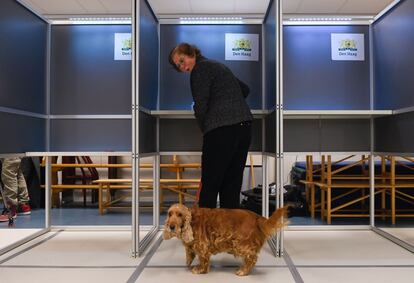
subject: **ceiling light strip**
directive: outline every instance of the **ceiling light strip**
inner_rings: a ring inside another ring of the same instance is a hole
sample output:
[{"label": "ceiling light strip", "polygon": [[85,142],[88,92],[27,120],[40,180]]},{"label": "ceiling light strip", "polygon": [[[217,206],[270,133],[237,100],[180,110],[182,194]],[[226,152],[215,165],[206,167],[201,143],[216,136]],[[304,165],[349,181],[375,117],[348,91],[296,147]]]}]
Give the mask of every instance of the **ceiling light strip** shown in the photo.
[{"label": "ceiling light strip", "polygon": [[351,21],[354,19],[350,17],[308,17],[292,18],[294,17],[287,19],[290,21],[298,21],[302,22],[313,21],[326,21],[330,22],[335,21]]},{"label": "ceiling light strip", "polygon": [[198,20],[208,21],[212,20],[213,21],[218,21],[216,20],[223,21],[232,21],[243,20],[243,18],[241,17],[180,17],[180,20],[199,21]]},{"label": "ceiling light strip", "polygon": [[132,21],[130,17],[107,17],[109,18],[101,17],[72,17],[68,19],[55,19],[51,20],[51,24],[56,25],[65,25],[69,24],[76,25],[109,25],[113,24],[126,25],[131,25]]},{"label": "ceiling light strip", "polygon": [[241,17],[180,17],[179,22],[181,24],[243,24],[243,18]]},{"label": "ceiling light strip", "polygon": [[131,17],[72,17],[68,19],[71,21],[130,21],[131,23]]},{"label": "ceiling light strip", "polygon": [[338,26],[347,25],[351,26],[354,25],[370,25],[372,21],[367,20],[365,21],[360,20],[358,21],[306,21],[302,22],[296,21],[286,21],[286,20],[282,22],[284,26],[305,26],[309,25],[309,26],[313,25],[317,26],[330,25],[334,25]]}]

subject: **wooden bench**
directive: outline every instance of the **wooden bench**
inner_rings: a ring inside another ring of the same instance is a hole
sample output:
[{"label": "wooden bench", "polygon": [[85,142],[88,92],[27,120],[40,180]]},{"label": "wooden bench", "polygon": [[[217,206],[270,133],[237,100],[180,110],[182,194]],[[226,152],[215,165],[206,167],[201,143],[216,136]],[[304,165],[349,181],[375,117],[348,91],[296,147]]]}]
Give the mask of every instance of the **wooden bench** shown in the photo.
[{"label": "wooden bench", "polygon": [[[81,189],[83,190],[90,189],[94,190],[99,188],[99,183],[94,182],[91,184],[57,184],[57,172],[67,168],[120,168],[118,169],[124,168],[128,169],[132,168],[132,164],[128,163],[119,164],[83,163],[51,163],[52,171],[52,203],[59,201],[58,192],[68,189]],[[182,173],[186,169],[201,169],[201,163],[179,163],[178,157],[174,154],[172,163],[168,163],[160,164],[160,168],[168,170],[176,173],[176,179],[183,179]],[[187,189],[198,189],[199,183],[187,184],[183,187],[184,182],[168,183],[162,183],[162,188],[178,193],[180,203],[184,202],[185,197],[194,197],[186,192]],[[128,189],[128,185],[124,182],[116,183],[108,185],[113,189]],[[140,169],[150,169],[154,168],[154,165],[150,163],[140,163]],[[161,204],[163,201],[163,192],[161,189],[160,194]],[[45,160],[40,166],[45,166]]]},{"label": "wooden bench", "polygon": [[[132,189],[132,179],[100,179],[92,182],[98,185],[99,193],[98,197],[99,209],[100,214],[102,215],[105,209],[115,208],[114,204],[118,203],[120,201],[126,197],[124,196],[116,199],[112,199],[111,194],[111,190],[118,189]],[[160,179],[160,189],[173,191],[179,195],[184,195],[195,200],[196,196],[187,193],[185,190],[190,189],[198,189],[200,180],[198,179]],[[153,189],[153,179],[141,179],[140,182],[139,189],[142,191],[149,190]],[[106,191],[106,199],[104,202],[103,198],[104,190]],[[179,202],[182,203],[183,198],[179,198]],[[160,198],[160,205],[163,202]]]},{"label": "wooden bench", "polygon": [[[322,220],[326,218],[327,223],[331,224],[332,217],[368,217],[369,214],[355,213],[351,214],[343,213],[345,209],[354,204],[366,201],[370,196],[369,191],[370,185],[369,181],[371,177],[364,175],[337,175],[341,172],[354,166],[360,165],[368,161],[368,157],[363,157],[359,160],[333,171],[331,169],[332,164],[330,155],[326,158],[322,155],[321,165],[321,169],[313,170],[312,157],[307,155],[306,180],[300,181],[306,186],[306,197],[310,207],[311,217],[315,217],[315,211],[320,208]],[[410,188],[414,188],[414,175],[395,175],[395,157],[389,157],[390,163],[390,171],[388,175],[385,171],[385,162],[386,158],[382,158],[381,175],[375,175],[374,195],[381,194],[381,208],[378,210],[382,213],[374,216],[389,217],[394,225],[397,217],[413,217],[414,214],[398,214],[396,211],[396,200],[397,198],[414,205],[414,196],[404,192],[404,189]],[[346,200],[340,205],[333,207],[332,202],[341,199],[359,191],[361,192],[361,196],[350,200]],[[321,198],[320,203],[316,203],[315,198],[315,188],[319,188],[321,192]],[[386,213],[386,194],[390,195],[390,206],[389,213]],[[343,192],[332,198],[332,190],[342,190]],[[315,173],[320,172],[318,177]],[[346,160],[346,158],[339,161]]]}]

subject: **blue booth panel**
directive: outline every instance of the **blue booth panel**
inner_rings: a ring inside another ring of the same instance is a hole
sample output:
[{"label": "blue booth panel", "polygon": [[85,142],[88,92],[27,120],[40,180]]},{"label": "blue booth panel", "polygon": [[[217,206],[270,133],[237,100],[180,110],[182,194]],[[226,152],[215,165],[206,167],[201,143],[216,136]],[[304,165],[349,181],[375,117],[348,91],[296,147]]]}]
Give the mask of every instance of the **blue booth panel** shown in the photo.
[{"label": "blue booth panel", "polygon": [[45,114],[46,104],[46,66],[47,24],[42,20],[14,0],[1,0],[0,6],[0,106],[4,107],[17,109],[31,112]]},{"label": "blue booth panel", "polygon": [[97,120],[93,119],[59,119],[51,121],[51,134],[50,150],[53,151],[132,151],[132,130],[131,119],[118,119],[114,120],[106,119]]},{"label": "blue booth panel", "polygon": [[0,112],[0,131],[1,135],[0,142],[0,153],[6,153],[37,152],[41,152],[45,151],[46,139],[46,120],[41,118],[37,118]]},{"label": "blue booth panel", "polygon": [[361,152],[370,151],[370,120],[366,119],[288,119],[284,121],[284,152]]},{"label": "blue booth panel", "polygon": [[[183,151],[186,152],[198,152],[202,151],[202,147],[203,137],[201,132],[195,119],[160,119],[159,130],[160,134],[159,139],[160,147],[160,151],[169,152]],[[262,123],[260,119],[255,119],[252,124],[252,137],[249,151],[262,151]]]},{"label": "blue booth panel", "polygon": [[[284,110],[370,110],[370,87],[369,26],[284,26],[284,48],[283,52],[284,60]],[[365,56],[365,61],[332,61],[331,56],[331,33],[353,33],[364,34]]]},{"label": "blue booth panel", "polygon": [[414,129],[414,112],[409,113],[405,113],[386,117],[375,118],[375,151],[378,152],[411,153],[414,153],[414,131],[411,129]]},{"label": "blue booth panel", "polygon": [[[205,57],[221,62],[228,66],[238,78],[246,83],[250,88],[250,94],[247,98],[248,103],[252,109],[262,109],[262,80],[261,57],[261,25],[161,25],[160,40],[160,87],[159,110],[190,110],[192,103],[189,74],[177,72],[169,63],[168,58],[170,51],[179,43],[186,42],[197,46]],[[225,61],[225,33],[236,33],[259,34],[259,61]]]},{"label": "blue booth panel", "polygon": [[158,37],[158,23],[148,5],[147,1],[141,0],[140,19],[140,54],[138,64],[139,62],[139,74],[140,78],[139,83],[140,90],[139,91],[140,96],[139,99],[139,105],[147,109],[153,110],[157,109],[158,93],[158,68],[159,52],[158,48],[159,44]]},{"label": "blue booth panel", "polygon": [[94,114],[108,115],[115,114],[131,114],[131,60],[114,60],[114,33],[131,33],[131,26],[95,25],[69,25],[67,26],[52,26],[51,87],[51,115],[71,115]]},{"label": "blue booth panel", "polygon": [[275,1],[271,1],[271,4],[264,22],[264,38],[265,36],[264,49],[265,54],[264,56],[265,80],[265,109],[270,110],[274,108],[276,104],[276,45],[276,28]]},{"label": "blue booth panel", "polygon": [[414,86],[413,79],[414,57],[412,53],[412,47],[414,43],[414,1],[402,1],[380,19],[373,24],[373,37],[375,69],[375,109],[391,109],[392,110],[414,106]]}]

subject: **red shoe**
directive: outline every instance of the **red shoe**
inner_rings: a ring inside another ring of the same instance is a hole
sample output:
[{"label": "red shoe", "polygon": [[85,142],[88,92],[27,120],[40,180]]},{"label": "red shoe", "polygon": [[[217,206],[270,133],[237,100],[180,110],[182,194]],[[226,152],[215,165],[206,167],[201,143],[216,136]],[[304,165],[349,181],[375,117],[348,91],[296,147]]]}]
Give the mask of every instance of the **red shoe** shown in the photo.
[{"label": "red shoe", "polygon": [[9,215],[7,214],[1,214],[0,217],[0,222],[8,222],[9,220]]},{"label": "red shoe", "polygon": [[16,208],[16,206],[11,206],[10,209],[4,210],[0,216],[0,222],[7,222],[10,220],[10,216],[13,220],[14,219],[17,217]]},{"label": "red shoe", "polygon": [[23,203],[19,204],[18,216],[19,215],[27,215],[31,214],[31,209],[30,205],[25,203]]}]

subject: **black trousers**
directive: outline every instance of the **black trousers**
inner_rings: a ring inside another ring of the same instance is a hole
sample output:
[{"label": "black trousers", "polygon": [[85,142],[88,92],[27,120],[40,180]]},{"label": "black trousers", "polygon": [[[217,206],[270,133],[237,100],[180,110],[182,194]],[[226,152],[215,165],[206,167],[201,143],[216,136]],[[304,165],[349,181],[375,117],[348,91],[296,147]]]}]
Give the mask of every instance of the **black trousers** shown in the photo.
[{"label": "black trousers", "polygon": [[215,208],[217,204],[217,196],[219,195],[221,208],[238,208],[240,205],[240,194],[243,178],[243,174],[251,139],[251,122],[244,122],[234,125],[221,127],[213,130],[205,134],[203,138],[202,161],[202,178],[201,176],[202,187],[200,192],[199,207]]}]

